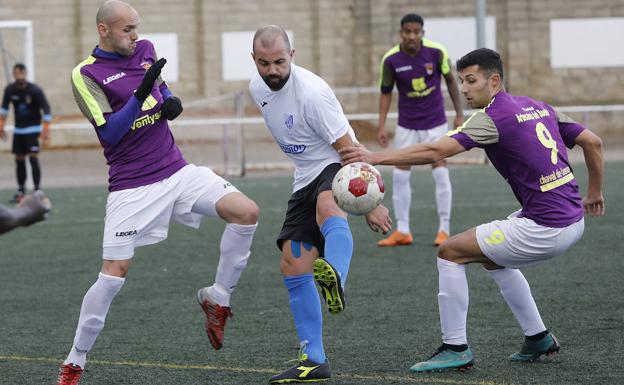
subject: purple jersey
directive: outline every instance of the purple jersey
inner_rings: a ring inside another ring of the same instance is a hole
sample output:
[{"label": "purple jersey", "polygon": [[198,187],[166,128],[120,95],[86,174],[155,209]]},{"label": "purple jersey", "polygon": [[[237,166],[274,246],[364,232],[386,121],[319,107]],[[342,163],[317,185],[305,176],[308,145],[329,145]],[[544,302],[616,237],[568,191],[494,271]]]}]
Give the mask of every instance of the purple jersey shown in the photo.
[{"label": "purple jersey", "polygon": [[116,145],[109,145],[101,136],[97,129],[107,124],[107,117],[121,109],[133,95],[143,78],[146,70],[157,59],[152,43],[146,40],[137,41],[136,49],[132,55],[127,57],[103,51],[96,47],[91,55],[76,67],[72,73],[72,84],[76,101],[82,112],[95,128],[109,166],[109,190],[114,191],[138,187],[154,183],[169,177],[187,164],[175,142],[166,120],[161,113],[163,98],[162,92],[166,87],[160,78],[155,84],[150,94],[142,105],[141,110],[128,131]]},{"label": "purple jersey", "polygon": [[502,91],[496,94],[488,106],[472,115],[461,127],[447,134],[455,139],[467,150],[477,146],[483,148],[493,165],[508,183],[522,207],[521,216],[529,218],[544,226],[561,228],[576,222],[583,217],[582,199],[568,159],[566,147],[572,148],[576,137],[584,130],[582,126],[544,102],[534,100],[524,96],[514,96]]},{"label": "purple jersey", "polygon": [[380,84],[381,92],[385,94],[391,93],[395,83],[399,92],[398,109],[398,124],[402,127],[417,130],[427,130],[445,124],[446,120],[444,101],[441,89],[441,76],[450,72],[448,53],[442,45],[423,38],[421,48],[416,56],[411,56],[400,49],[400,45],[397,45],[388,51],[382,58],[380,72]]}]

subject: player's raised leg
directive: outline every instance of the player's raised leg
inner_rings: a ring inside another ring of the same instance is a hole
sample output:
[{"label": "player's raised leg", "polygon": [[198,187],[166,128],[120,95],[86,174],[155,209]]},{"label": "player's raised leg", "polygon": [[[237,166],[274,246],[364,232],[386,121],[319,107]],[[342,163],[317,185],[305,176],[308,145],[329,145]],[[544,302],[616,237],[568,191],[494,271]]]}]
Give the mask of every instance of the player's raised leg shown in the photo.
[{"label": "player's raised leg", "polygon": [[318,196],[316,210],[317,222],[324,238],[324,259],[317,259],[314,263],[314,277],[321,290],[323,296],[327,304],[329,312],[335,314],[342,312],[345,306],[344,292],[353,250],[353,238],[347,219],[347,215],[337,206],[330,190],[321,192]]},{"label": "player's raised leg", "polygon": [[[220,256],[214,283],[212,286],[202,288],[197,293],[197,298],[206,316],[205,329],[211,344],[215,349],[219,349],[223,346],[224,330],[228,318],[232,317],[230,298],[240,279],[242,273],[246,267],[250,256],[250,248],[257,225],[259,209],[255,202],[236,190],[220,197],[215,201],[215,193],[219,192],[217,188],[197,199],[191,211],[205,215],[217,215],[227,222],[220,243]],[[230,184],[224,181],[226,185]]]},{"label": "player's raised leg", "polygon": [[322,337],[322,315],[319,295],[314,283],[312,271],[312,266],[319,254],[317,248],[307,243],[294,240],[285,240],[282,245],[281,270],[284,277],[284,283],[288,290],[290,306],[301,347],[296,365],[270,379],[270,383],[307,382],[320,381],[329,379],[331,375],[329,366],[324,349]]}]

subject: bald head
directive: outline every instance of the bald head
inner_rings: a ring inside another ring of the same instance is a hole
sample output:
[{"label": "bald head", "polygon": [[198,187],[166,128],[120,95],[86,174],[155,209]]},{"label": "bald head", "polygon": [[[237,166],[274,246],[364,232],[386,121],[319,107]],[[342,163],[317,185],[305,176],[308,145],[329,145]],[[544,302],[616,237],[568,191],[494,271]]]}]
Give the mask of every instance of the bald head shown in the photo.
[{"label": "bald head", "polygon": [[138,37],[138,29],[140,22],[140,18],[138,12],[131,6],[127,3],[119,0],[110,0],[103,3],[99,9],[96,16],[98,34],[100,35],[99,48],[109,52],[116,52],[123,56],[130,56],[135,50]]},{"label": "bald head", "polygon": [[259,74],[270,89],[274,91],[278,91],[285,85],[288,80],[290,75],[291,63],[293,59],[295,50],[291,48],[288,37],[284,29],[275,25],[268,25],[257,30],[254,37],[252,57],[255,63]]},{"label": "bald head", "polygon": [[284,43],[287,50],[290,51],[291,47],[290,42],[288,36],[286,32],[282,27],[275,25],[267,25],[257,30],[254,36],[253,43],[253,52],[256,52],[257,47],[268,48],[272,47],[276,42],[277,39],[282,39],[279,41]]},{"label": "bald head", "polygon": [[109,0],[104,2],[98,10],[96,17],[96,24],[103,23],[108,24],[112,24],[116,20],[122,15],[137,13],[135,9],[130,5],[124,1],[116,0]]}]

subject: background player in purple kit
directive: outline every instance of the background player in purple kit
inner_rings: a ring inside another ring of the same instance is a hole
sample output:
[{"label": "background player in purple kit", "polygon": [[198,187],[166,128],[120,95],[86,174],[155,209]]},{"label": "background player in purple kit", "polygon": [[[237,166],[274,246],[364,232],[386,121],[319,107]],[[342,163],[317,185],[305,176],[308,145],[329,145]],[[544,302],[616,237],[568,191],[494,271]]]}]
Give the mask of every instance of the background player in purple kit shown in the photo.
[{"label": "background player in purple kit", "polygon": [[[360,146],[344,149],[341,153],[344,162],[363,161],[373,164],[428,164],[476,147],[483,148],[493,165],[509,184],[522,208],[505,219],[483,224],[452,237],[442,244],[438,251],[439,291],[438,297],[443,343],[428,360],[414,364],[409,370],[417,372],[471,367],[474,356],[467,345],[466,324],[468,305],[468,288],[464,264],[481,263],[494,280],[525,334],[525,340],[520,350],[509,357],[513,361],[534,361],[542,356],[557,353],[560,348],[558,341],[545,327],[526,280],[518,268],[538,264],[564,252],[580,238],[584,230],[584,212],[591,215],[604,215],[605,205],[602,193],[603,166],[601,138],[547,104],[524,96],[513,96],[504,91],[502,60],[497,52],[483,48],[470,52],[457,62],[462,92],[471,107],[481,108],[460,127],[433,143],[425,143],[398,150],[388,150],[372,153]],[[582,198],[567,157],[566,147],[582,146],[588,173],[588,189],[586,197]]]},{"label": "background player in purple kit", "polygon": [[227,222],[221,239],[219,263],[214,285],[198,290],[197,298],[206,316],[206,331],[214,349],[222,348],[224,324],[230,315],[230,297],[247,263],[259,212],[257,205],[228,182],[208,169],[187,163],[175,143],[167,122],[182,113],[182,105],[159,76],[166,59],[157,60],[153,45],[147,40],[138,41],[137,31],[140,21],[137,11],[124,1],[106,1],[97,12],[99,44],[88,58],[72,71],[72,84],[76,100],[81,110],[93,125],[102,145],[109,167],[109,185],[103,241],[103,264],[98,279],[85,295],[72,348],[60,371],[58,385],[77,384],[83,371],[87,355],[104,326],[105,319],[113,299],[123,285],[136,247],[160,242],[166,237],[171,219],[197,229],[204,215],[219,216]]},{"label": "background player in purple kit", "polygon": [[[440,44],[424,38],[424,22],[421,16],[414,14],[407,14],[402,18],[400,31],[401,43],[393,47],[383,56],[380,68],[380,83],[381,93],[379,107],[378,141],[382,147],[388,146],[388,137],[385,127],[386,118],[391,104],[393,87],[396,83],[399,95],[398,106],[398,123],[395,131],[394,148],[403,148],[415,144],[436,141],[448,131],[443,95],[441,89],[441,78],[444,77],[456,114],[453,124],[455,128],[463,123],[463,113],[457,83],[446,49]],[[408,245],[413,242],[409,221],[409,215],[411,202],[410,165],[403,164],[395,167],[393,171],[393,203],[397,229],[389,237],[378,242],[378,246],[391,246]],[[452,189],[446,161],[442,159],[432,163],[432,174],[435,185],[436,203],[439,221],[438,231],[433,243],[437,247],[450,235],[450,225]]]}]

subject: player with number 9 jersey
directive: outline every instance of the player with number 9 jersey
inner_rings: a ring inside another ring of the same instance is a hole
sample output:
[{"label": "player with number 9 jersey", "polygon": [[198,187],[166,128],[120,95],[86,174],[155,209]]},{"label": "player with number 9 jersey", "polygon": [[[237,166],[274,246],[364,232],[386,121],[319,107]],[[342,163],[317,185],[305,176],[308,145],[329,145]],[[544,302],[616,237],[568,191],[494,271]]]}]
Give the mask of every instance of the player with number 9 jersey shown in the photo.
[{"label": "player with number 9 jersey", "polygon": [[[605,213],[602,185],[604,168],[602,158],[602,141],[598,136],[546,103],[524,96],[516,96],[506,93],[503,82],[503,64],[499,53],[482,47],[469,53],[457,61],[462,93],[471,107],[480,109],[469,117],[464,124],[433,143],[418,144],[403,149],[372,152],[356,146],[340,150],[342,161],[392,165],[427,164],[478,147],[483,148],[492,164],[510,186],[522,208],[503,219],[482,224],[451,237],[439,247],[437,262],[439,281],[438,301],[443,343],[431,357],[412,366],[410,371],[423,372],[456,369],[463,370],[473,365],[474,356],[468,345],[466,327],[469,298],[465,264],[480,262],[496,284],[524,333],[525,340],[520,349],[509,357],[512,362],[532,362],[545,355],[553,355],[561,349],[557,339],[545,326],[531,292],[530,286],[519,268],[542,263],[565,252],[580,239],[584,231],[584,213],[601,216]],[[567,155],[566,147],[572,148],[575,144],[582,148],[588,173],[587,195],[582,199]]]},{"label": "player with number 9 jersey", "polygon": [[583,209],[578,187],[564,147],[573,148],[575,139],[585,128],[544,102],[537,101],[525,96],[515,96],[502,91],[497,93],[487,106],[470,117],[462,127],[447,134],[455,139],[467,150],[477,146],[483,148],[494,166],[508,183],[522,207],[519,216],[529,218],[541,225],[551,227],[564,227],[579,221],[583,216]]}]

